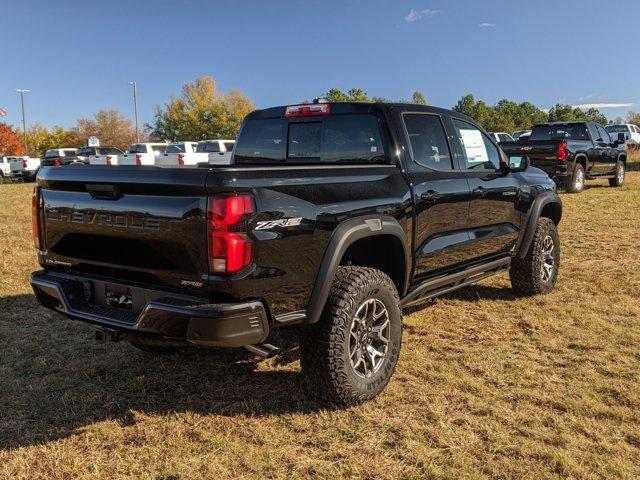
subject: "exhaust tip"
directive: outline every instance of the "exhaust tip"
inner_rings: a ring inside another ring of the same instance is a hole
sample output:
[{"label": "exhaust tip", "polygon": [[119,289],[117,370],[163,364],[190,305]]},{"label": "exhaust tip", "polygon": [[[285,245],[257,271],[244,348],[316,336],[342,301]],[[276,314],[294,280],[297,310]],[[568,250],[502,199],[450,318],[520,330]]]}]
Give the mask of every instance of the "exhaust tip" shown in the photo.
[{"label": "exhaust tip", "polygon": [[249,345],[245,347],[248,351],[264,359],[272,358],[280,353],[280,348],[270,344],[264,343],[266,344]]}]

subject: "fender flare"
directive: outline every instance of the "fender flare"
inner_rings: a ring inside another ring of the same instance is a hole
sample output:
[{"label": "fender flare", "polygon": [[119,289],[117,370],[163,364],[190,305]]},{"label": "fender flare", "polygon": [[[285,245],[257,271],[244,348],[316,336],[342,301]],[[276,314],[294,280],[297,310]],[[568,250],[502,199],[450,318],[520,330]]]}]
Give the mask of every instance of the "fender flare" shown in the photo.
[{"label": "fender flare", "polygon": [[619,154],[617,158],[617,161],[621,161],[626,165],[628,158],[627,154],[623,152],[619,153]]},{"label": "fender flare", "polygon": [[543,209],[546,205],[555,203],[560,207],[560,211],[562,214],[562,201],[556,192],[550,190],[536,196],[530,208],[521,241],[517,255],[518,258],[524,258],[526,255],[533,240],[535,233],[537,223],[541,215]]},{"label": "fender flare", "polygon": [[589,171],[589,159],[587,154],[581,152],[576,154],[573,160],[574,160],[574,170],[576,164],[580,163],[579,159],[583,158],[585,159],[584,164],[584,172],[586,176],[588,169]]},{"label": "fender flare", "polygon": [[356,241],[364,238],[381,235],[393,235],[399,239],[403,248],[405,260],[405,277],[403,281],[402,291],[398,292],[401,298],[407,288],[411,265],[410,249],[407,245],[406,233],[395,218],[386,216],[371,215],[350,219],[343,222],[334,230],[321,262],[310,297],[307,303],[305,323],[315,323],[319,320],[330,292],[332,283],[341,260],[348,247]]}]

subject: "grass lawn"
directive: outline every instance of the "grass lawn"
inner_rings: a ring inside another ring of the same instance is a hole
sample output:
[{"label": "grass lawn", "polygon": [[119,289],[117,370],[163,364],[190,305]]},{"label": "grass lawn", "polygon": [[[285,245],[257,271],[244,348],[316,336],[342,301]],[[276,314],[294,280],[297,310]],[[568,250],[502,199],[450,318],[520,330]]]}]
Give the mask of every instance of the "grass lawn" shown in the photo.
[{"label": "grass lawn", "polygon": [[276,359],[254,364],[246,351],[193,351],[166,357],[151,357],[123,343],[95,345],[91,327],[38,308],[28,284],[29,273],[37,268],[30,232],[30,185],[0,185],[0,465],[0,478],[121,478],[186,479],[197,478],[483,478],[640,478],[640,172],[634,171],[621,189],[609,188],[607,181],[589,182],[583,194],[562,196],[565,208],[561,225],[562,265],[556,290],[548,296],[525,299],[513,298],[505,274],[441,298],[407,314],[403,349],[396,373],[385,393],[373,402],[345,410],[325,410],[305,397],[300,388],[299,363],[295,347]]}]

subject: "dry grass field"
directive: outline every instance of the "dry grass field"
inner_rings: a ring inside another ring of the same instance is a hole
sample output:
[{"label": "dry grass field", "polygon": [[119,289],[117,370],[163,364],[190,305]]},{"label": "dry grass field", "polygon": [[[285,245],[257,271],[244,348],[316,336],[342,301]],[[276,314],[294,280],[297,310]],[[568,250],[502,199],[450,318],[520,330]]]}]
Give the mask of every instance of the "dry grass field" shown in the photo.
[{"label": "dry grass field", "polygon": [[325,410],[300,393],[299,362],[294,347],[278,359],[255,363],[245,351],[196,351],[159,358],[138,351],[124,343],[99,345],[92,343],[93,328],[63,318],[38,307],[28,285],[28,274],[37,267],[30,237],[30,185],[0,185],[0,478],[146,478],[153,479],[240,478],[366,478],[370,479],[529,478],[640,478],[640,172],[634,171],[622,189],[609,188],[605,181],[591,182],[581,195],[562,195],[566,210],[560,229],[563,258],[557,289],[548,296],[526,299],[513,298],[505,274],[427,304],[425,308],[407,313],[404,346],[396,373],[385,393],[375,401],[345,410]]}]

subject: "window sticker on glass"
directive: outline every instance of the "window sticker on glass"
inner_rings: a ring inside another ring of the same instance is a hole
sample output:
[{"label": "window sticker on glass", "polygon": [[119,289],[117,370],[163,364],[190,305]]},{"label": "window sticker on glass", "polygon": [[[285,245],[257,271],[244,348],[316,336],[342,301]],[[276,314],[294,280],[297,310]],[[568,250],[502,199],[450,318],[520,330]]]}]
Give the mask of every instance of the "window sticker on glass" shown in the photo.
[{"label": "window sticker on glass", "polygon": [[467,158],[468,164],[489,162],[489,158],[487,150],[480,131],[475,129],[459,129],[461,139]]}]

